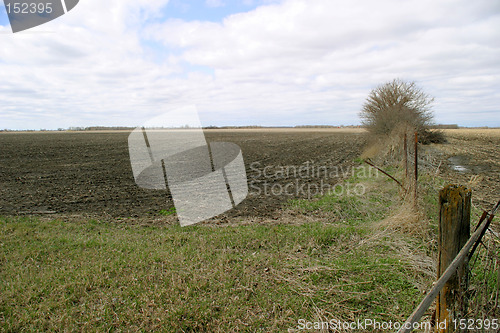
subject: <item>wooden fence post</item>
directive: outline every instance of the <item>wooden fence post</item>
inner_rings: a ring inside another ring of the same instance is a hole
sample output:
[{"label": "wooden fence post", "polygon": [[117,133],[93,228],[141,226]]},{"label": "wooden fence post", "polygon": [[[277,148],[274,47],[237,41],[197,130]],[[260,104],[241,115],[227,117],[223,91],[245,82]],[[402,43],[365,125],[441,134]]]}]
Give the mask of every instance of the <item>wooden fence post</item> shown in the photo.
[{"label": "wooden fence post", "polygon": [[418,185],[418,134],[416,131],[414,135],[415,136],[414,143],[414,202],[415,208],[417,205]]},{"label": "wooden fence post", "polygon": [[404,158],[405,168],[406,180],[408,180],[408,157],[407,140],[407,133],[405,133],[404,136]]},{"label": "wooden fence post", "polygon": [[[464,186],[448,185],[439,192],[439,198],[440,212],[439,217],[438,264],[437,273],[439,278],[453,260],[470,237],[470,221],[471,191]],[[466,317],[467,307],[466,293],[468,285],[467,259],[457,269],[457,271],[447,282],[437,297],[436,314],[436,323],[439,333],[445,333],[454,332],[455,327],[453,320],[459,320]],[[442,323],[446,321],[447,325]]]}]

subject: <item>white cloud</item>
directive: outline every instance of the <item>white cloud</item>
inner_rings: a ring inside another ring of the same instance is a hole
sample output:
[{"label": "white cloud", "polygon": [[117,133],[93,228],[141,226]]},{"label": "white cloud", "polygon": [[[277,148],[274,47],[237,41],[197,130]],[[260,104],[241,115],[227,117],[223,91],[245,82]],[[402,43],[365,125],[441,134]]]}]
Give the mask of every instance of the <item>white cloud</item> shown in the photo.
[{"label": "white cloud", "polygon": [[[437,3],[433,1],[414,1],[402,3],[398,1],[356,1],[347,3],[338,1],[287,1],[282,4],[263,7],[251,12],[230,16],[222,23],[170,21],[155,27],[155,37],[170,46],[184,49],[183,58],[192,63],[215,68],[216,80],[220,87],[220,99],[246,98],[245,106],[254,105],[256,111],[269,112],[265,105],[275,100],[294,105],[299,115],[294,121],[306,121],[317,104],[333,113],[324,121],[332,122],[340,118],[356,123],[356,112],[370,87],[395,77],[414,80],[436,95],[438,112],[445,114],[459,109],[473,111],[486,108],[498,110],[498,99],[493,95],[472,104],[460,106],[465,90],[471,91],[477,87],[473,82],[478,73],[490,73],[490,80],[480,91],[498,89],[500,83],[498,62],[500,33],[494,28],[499,25],[498,5],[485,2]],[[461,94],[450,93],[451,78],[459,78],[467,83],[461,87]],[[449,99],[448,94],[458,102],[451,108],[446,110],[439,100]],[[337,110],[344,110],[351,115],[343,118]],[[312,103],[306,96],[315,96],[316,103]],[[453,117],[445,117],[444,121],[453,121]]]},{"label": "white cloud", "polygon": [[206,2],[205,2],[208,7],[221,7],[225,5],[223,0],[206,0]]},{"label": "white cloud", "polygon": [[397,77],[416,81],[425,90],[436,97],[437,121],[451,123],[461,120],[464,125],[485,124],[496,116],[498,126],[500,79],[500,5],[490,1],[398,1],[392,0],[370,1],[292,0],[261,6],[252,11],[228,16],[221,22],[170,20],[159,22],[161,9],[168,1],[110,1],[104,7],[98,0],[88,0],[80,3],[72,12],[38,29],[56,31],[50,34],[1,34],[0,71],[4,74],[0,83],[0,127],[60,127],[84,125],[134,125],[172,105],[196,103],[205,125],[247,124],[282,125],[325,123],[358,123],[357,113],[371,87]]}]

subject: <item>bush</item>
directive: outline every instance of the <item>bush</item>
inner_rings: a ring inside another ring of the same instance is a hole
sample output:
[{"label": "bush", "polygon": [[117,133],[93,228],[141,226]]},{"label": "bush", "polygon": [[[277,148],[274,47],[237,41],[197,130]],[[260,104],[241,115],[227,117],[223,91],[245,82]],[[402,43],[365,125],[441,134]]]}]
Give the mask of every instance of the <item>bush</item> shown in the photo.
[{"label": "bush", "polygon": [[362,122],[372,134],[379,135],[390,135],[394,129],[404,126],[411,127],[417,131],[421,142],[425,143],[436,142],[444,142],[444,137],[442,133],[428,130],[432,126],[433,114],[431,108],[434,99],[424,92],[413,82],[407,82],[397,79],[379,86],[372,90],[362,108],[360,115]]}]

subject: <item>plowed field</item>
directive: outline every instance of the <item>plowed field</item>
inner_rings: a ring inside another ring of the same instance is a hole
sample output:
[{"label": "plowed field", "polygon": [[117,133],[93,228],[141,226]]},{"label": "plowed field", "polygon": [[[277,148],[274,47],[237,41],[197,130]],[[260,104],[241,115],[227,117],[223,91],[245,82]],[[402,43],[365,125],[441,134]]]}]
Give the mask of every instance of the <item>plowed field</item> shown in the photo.
[{"label": "plowed field", "polygon": [[[0,215],[44,214],[81,215],[103,218],[159,216],[162,210],[167,211],[173,207],[173,202],[167,191],[142,189],[135,184],[130,163],[128,147],[128,131],[110,132],[68,132],[0,133]],[[340,181],[349,171],[349,167],[360,152],[365,142],[362,130],[324,129],[239,129],[235,130],[205,130],[207,142],[231,142],[239,145],[242,151],[249,183],[249,195],[239,206],[218,217],[257,216],[274,217],[284,203],[292,198],[315,195],[319,185],[326,189]]]}]

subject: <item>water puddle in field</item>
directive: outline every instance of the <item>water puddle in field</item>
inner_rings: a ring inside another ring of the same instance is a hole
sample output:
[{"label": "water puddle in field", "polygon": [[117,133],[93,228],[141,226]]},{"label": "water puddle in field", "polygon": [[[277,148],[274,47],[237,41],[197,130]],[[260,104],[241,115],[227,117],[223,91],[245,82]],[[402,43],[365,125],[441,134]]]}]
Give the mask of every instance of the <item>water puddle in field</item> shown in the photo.
[{"label": "water puddle in field", "polygon": [[448,157],[448,162],[452,170],[457,171],[463,173],[472,171],[467,167],[469,163],[469,159],[467,156],[461,155],[456,155],[458,156],[453,156],[449,158]]},{"label": "water puddle in field", "polygon": [[463,166],[459,165],[454,165],[453,164],[452,169],[459,172],[465,172],[470,171],[470,170]]},{"label": "water puddle in field", "polygon": [[482,172],[487,171],[488,167],[486,165],[474,164],[474,161],[471,161],[469,157],[464,155],[456,155],[448,158],[448,163],[451,169],[458,172],[462,173],[466,173],[471,172],[476,174]]}]

